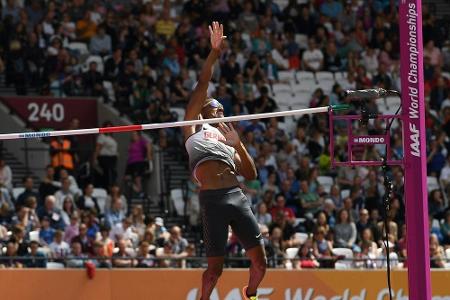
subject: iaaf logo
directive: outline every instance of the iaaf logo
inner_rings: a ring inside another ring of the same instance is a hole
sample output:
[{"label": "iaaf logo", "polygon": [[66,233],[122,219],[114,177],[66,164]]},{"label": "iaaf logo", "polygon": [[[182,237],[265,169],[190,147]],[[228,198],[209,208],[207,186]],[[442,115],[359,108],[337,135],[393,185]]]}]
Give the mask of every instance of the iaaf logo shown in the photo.
[{"label": "iaaf logo", "polygon": [[385,142],[385,138],[383,137],[355,137],[352,141],[356,144],[384,144]]}]

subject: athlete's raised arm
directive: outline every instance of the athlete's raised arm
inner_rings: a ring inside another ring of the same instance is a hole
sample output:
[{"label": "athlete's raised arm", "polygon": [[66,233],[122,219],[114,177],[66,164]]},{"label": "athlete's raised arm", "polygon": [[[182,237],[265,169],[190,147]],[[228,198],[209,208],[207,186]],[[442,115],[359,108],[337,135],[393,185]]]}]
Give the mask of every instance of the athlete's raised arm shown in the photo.
[{"label": "athlete's raised arm", "polygon": [[[196,86],[190,97],[190,99],[185,112],[185,120],[194,120],[198,119],[207,98],[207,89],[213,73],[213,67],[220,55],[221,49],[223,44],[223,40],[227,37],[223,35],[223,25],[217,22],[213,22],[209,27],[210,33],[211,50],[203,66]],[[195,132],[195,126],[183,127],[183,131],[186,138]]]}]

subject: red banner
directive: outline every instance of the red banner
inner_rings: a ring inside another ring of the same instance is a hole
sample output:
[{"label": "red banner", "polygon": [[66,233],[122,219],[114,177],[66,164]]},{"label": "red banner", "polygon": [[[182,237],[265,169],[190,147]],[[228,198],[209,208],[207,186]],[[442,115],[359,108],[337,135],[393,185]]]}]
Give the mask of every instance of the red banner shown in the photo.
[{"label": "red banner", "polygon": [[79,119],[81,128],[93,128],[97,127],[97,103],[95,98],[59,98],[37,97],[1,97],[1,102],[5,104],[31,128],[36,130],[43,129],[56,129],[54,130],[68,129],[71,120],[75,118]]}]

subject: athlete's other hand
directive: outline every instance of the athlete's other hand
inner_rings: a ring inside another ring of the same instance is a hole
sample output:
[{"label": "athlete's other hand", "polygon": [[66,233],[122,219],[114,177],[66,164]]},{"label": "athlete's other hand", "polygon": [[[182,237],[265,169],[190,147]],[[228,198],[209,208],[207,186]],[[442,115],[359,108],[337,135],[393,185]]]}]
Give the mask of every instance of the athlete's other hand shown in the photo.
[{"label": "athlete's other hand", "polygon": [[233,147],[237,146],[241,142],[240,139],[239,135],[231,123],[226,124],[224,123],[219,123],[218,128],[222,133],[224,136],[226,140],[222,142],[229,146]]},{"label": "athlete's other hand", "polygon": [[210,40],[212,49],[215,50],[219,51],[222,49],[224,42],[223,42],[226,38],[227,37],[223,35],[223,25],[218,23],[219,22],[214,21],[209,27],[210,35]]}]

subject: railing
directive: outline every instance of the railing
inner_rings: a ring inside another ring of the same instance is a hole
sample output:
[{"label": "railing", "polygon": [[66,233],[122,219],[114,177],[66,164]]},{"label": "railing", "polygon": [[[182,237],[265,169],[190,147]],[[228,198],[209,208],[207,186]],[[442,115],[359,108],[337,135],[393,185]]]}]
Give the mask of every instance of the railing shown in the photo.
[{"label": "railing", "polygon": [[[45,256],[0,256],[0,266],[8,263],[13,265],[18,263],[26,268],[28,263],[33,262],[41,262],[44,268],[47,263],[58,263],[60,268],[74,268],[71,262],[78,261],[78,268],[85,267],[86,262],[97,263],[103,263],[103,267],[112,268],[122,268],[114,265],[114,260],[130,261],[130,268],[138,268],[143,266],[140,262],[150,262],[147,267],[156,268],[165,268],[169,267],[182,268],[203,268],[207,266],[207,258],[195,256],[178,258],[161,256],[157,257],[98,257],[76,256],[68,256],[55,259],[49,258]],[[385,269],[386,259],[382,258],[367,259],[367,258],[319,258],[314,260],[327,267],[316,266],[320,269],[333,269],[336,262],[347,264],[347,269]],[[279,269],[286,269],[286,262],[290,262],[294,265],[303,261],[312,261],[308,259],[293,258],[293,259],[268,257],[268,268]],[[225,257],[224,264],[224,268],[233,268],[248,267],[251,261],[246,257]],[[393,260],[391,259],[391,263],[397,263],[401,269],[407,258],[400,258]],[[432,257],[431,261],[440,260],[446,261],[450,264],[450,258],[438,259]],[[364,263],[372,262],[374,267],[365,267]]]}]

